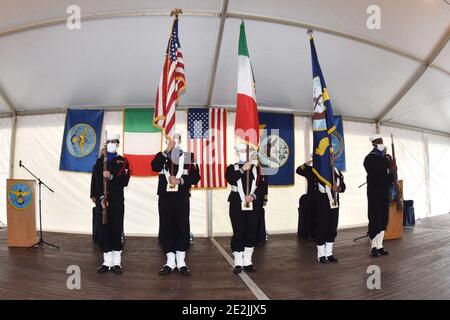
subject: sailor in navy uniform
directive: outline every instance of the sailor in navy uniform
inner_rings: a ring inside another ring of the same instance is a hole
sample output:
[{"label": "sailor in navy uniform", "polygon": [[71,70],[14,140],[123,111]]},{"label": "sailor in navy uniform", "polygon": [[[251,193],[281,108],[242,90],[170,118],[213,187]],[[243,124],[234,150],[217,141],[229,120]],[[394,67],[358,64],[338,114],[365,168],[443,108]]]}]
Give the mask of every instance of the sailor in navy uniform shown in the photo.
[{"label": "sailor in navy uniform", "polygon": [[[97,273],[104,273],[111,270],[116,274],[122,274],[121,256],[123,247],[122,241],[122,237],[124,217],[124,188],[128,185],[130,177],[129,167],[127,159],[117,154],[117,150],[119,143],[120,135],[108,132],[106,154],[108,163],[107,166],[108,171],[103,171],[104,151],[102,149],[102,155],[97,160],[93,170],[91,188],[91,196],[96,203],[98,210],[101,211],[104,207],[108,206],[108,223],[100,225],[99,243],[100,247],[103,252],[104,261],[101,267],[97,269]],[[104,198],[103,183],[103,179],[108,179],[108,201],[106,202]]]},{"label": "sailor in navy uniform", "polygon": [[[236,146],[237,155],[240,161],[226,168],[226,179],[232,188],[228,198],[229,206],[229,213],[233,231],[233,235],[231,239],[231,248],[233,252],[234,260],[234,264],[233,273],[238,274],[243,270],[247,272],[252,272],[257,271],[252,262],[252,257],[256,240],[258,227],[263,208],[264,201],[267,194],[267,180],[265,176],[260,174],[260,171],[256,165],[251,163],[256,161],[255,150],[250,157],[250,161],[247,162],[247,147],[244,143]],[[252,203],[252,210],[243,210],[242,205],[246,203]],[[249,182],[250,190],[246,196],[247,172],[249,172]]]},{"label": "sailor in navy uniform", "polygon": [[151,164],[153,171],[159,173],[158,189],[157,193],[159,197],[158,205],[160,222],[159,239],[162,247],[167,258],[166,264],[160,269],[159,274],[164,275],[171,273],[176,267],[182,275],[191,276],[191,270],[187,265],[185,261],[186,252],[190,246],[190,225],[189,221],[190,209],[190,192],[191,186],[197,184],[200,178],[198,165],[194,163],[193,154],[185,152],[180,148],[181,137],[181,133],[175,133],[173,137],[169,142],[166,150],[157,154]]},{"label": "sailor in navy uniform", "polygon": [[[333,254],[333,248],[336,236],[339,216],[339,194],[345,191],[346,187],[343,175],[334,165],[334,159],[332,156],[331,165],[334,171],[334,181],[332,188],[319,182],[316,177],[317,188],[315,188],[314,197],[314,203],[316,218],[315,240],[317,245],[317,258],[319,263],[323,263],[331,262],[335,263],[339,261]],[[332,192],[336,194],[337,206],[335,207],[331,205],[334,201]]]},{"label": "sailor in navy uniform", "polygon": [[370,256],[375,257],[384,256],[390,253],[383,248],[383,240],[385,231],[387,227],[389,216],[389,189],[394,181],[394,174],[397,170],[395,163],[390,156],[386,152],[386,148],[383,143],[382,137],[379,133],[368,139],[372,142],[373,149],[366,157],[364,161],[364,166],[367,173],[367,187],[368,209],[368,220],[369,218],[368,234],[371,240],[371,245]]}]

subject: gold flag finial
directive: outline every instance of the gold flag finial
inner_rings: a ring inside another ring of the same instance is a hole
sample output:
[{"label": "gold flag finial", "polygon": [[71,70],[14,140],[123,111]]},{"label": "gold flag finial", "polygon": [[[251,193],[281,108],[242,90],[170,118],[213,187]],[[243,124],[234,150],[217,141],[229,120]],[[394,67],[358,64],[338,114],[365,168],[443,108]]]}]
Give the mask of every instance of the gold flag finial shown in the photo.
[{"label": "gold flag finial", "polygon": [[176,8],[172,10],[170,14],[170,16],[174,16],[175,14],[175,17],[178,17],[178,15],[183,13],[182,10],[183,9],[177,8]]}]

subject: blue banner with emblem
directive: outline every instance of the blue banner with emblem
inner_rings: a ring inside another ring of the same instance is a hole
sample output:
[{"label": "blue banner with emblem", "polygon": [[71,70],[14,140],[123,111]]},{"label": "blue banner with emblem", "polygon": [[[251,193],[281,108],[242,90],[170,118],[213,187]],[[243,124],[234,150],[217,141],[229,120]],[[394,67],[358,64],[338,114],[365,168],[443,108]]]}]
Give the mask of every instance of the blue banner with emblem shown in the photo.
[{"label": "blue banner with emblem", "polygon": [[314,110],[312,116],[313,142],[313,171],[321,184],[330,188],[332,187],[333,171],[331,165],[331,159],[334,151],[331,145],[331,134],[336,130],[330,98],[323,74],[319,62],[313,38],[311,33],[310,40],[313,80],[313,100]]},{"label": "blue banner with emblem", "polygon": [[268,178],[268,182],[269,186],[290,186],[294,185],[294,126],[294,116],[291,114],[283,114],[259,112],[260,135],[259,154],[259,160],[264,173]]},{"label": "blue banner with emblem", "polygon": [[344,134],[342,116],[334,116],[334,123],[336,128],[337,129],[330,134],[331,137],[335,160],[335,166],[341,171],[345,171],[346,169],[345,149]]},{"label": "blue banner with emblem", "polygon": [[92,172],[92,168],[95,163],[99,153],[99,149],[104,112],[103,110],[91,110],[69,109],[66,114],[66,119],[61,151],[60,166],[60,170],[68,171],[87,172]]}]

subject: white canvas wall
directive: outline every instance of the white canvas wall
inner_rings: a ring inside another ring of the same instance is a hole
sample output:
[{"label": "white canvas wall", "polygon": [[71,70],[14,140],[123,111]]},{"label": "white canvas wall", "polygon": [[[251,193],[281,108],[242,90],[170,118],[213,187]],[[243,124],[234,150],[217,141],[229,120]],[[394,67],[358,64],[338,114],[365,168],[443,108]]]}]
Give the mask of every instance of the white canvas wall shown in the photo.
[{"label": "white canvas wall", "polygon": [[449,168],[450,160],[450,138],[427,134],[426,137],[428,141],[429,160],[430,166],[430,184],[431,206],[431,215],[450,213],[450,190],[449,186],[450,178],[450,172]]},{"label": "white canvas wall", "polygon": [[0,179],[1,183],[0,188],[0,222],[7,224],[6,223],[6,191],[5,193],[6,185],[6,180],[9,174],[9,159],[10,149],[11,127],[11,118],[0,119]]},{"label": "white canvas wall", "polygon": [[423,218],[429,215],[425,174],[425,159],[423,133],[409,130],[386,127],[381,127],[381,131],[385,145],[388,147],[388,150],[391,155],[391,141],[390,134],[392,133],[394,137],[395,150],[398,168],[398,176],[399,180],[403,179],[403,198],[406,200],[414,200],[414,205],[416,218]]},{"label": "white canvas wall", "polygon": [[[15,162],[15,178],[31,178],[27,173],[16,164],[21,160],[56,191],[53,195],[43,188],[43,224],[45,230],[87,233],[91,231],[91,214],[92,204],[89,198],[90,174],[59,171],[59,161],[65,116],[61,114],[54,115],[18,117],[17,128]],[[450,207],[446,201],[450,196],[447,184],[450,179],[450,174],[446,167],[450,159],[450,139],[414,131],[381,127],[381,131],[390,150],[390,133],[394,133],[399,170],[399,177],[404,180],[404,198],[415,200],[416,217],[422,217],[450,212]],[[344,121],[346,149],[347,171],[344,172],[347,190],[341,197],[339,229],[367,224],[367,210],[366,187],[358,188],[365,180],[366,175],[363,165],[364,158],[372,148],[368,138],[376,132],[375,126],[371,124]],[[132,177],[125,194],[126,199],[125,230],[129,235],[157,235],[159,222],[156,191],[157,177],[143,178]],[[266,225],[270,234],[296,231],[298,215],[297,210],[299,197],[306,191],[305,179],[296,174],[294,187],[269,187],[269,201],[266,210]],[[227,200],[229,189],[212,190],[213,235],[231,234]],[[207,233],[207,190],[193,190],[191,201],[191,229],[195,235],[204,237]],[[304,144],[310,137],[309,118],[295,117],[295,167],[305,162],[311,153]],[[11,119],[0,119],[0,178],[5,182],[8,172],[10,133]],[[227,151],[228,163],[235,161],[235,153],[233,147],[233,130],[235,118],[235,112],[228,112]],[[104,124],[108,130],[122,132],[122,112],[105,112]],[[425,152],[424,143],[428,139],[428,144],[430,167],[430,214],[425,179]],[[186,132],[186,111],[177,111],[177,127]],[[0,220],[6,223],[5,192],[1,187]]]}]

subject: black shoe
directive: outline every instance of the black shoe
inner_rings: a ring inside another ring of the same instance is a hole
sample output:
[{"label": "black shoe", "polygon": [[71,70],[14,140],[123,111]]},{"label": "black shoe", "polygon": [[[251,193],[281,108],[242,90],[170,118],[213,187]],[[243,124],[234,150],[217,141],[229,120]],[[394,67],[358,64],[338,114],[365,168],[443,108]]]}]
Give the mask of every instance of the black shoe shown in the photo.
[{"label": "black shoe", "polygon": [[167,265],[164,265],[159,271],[159,275],[165,275],[170,274],[173,270],[172,268]]},{"label": "black shoe", "polygon": [[188,266],[184,266],[178,269],[181,274],[185,276],[191,276],[191,271],[189,267]]},{"label": "black shoe", "polygon": [[380,256],[385,256],[389,255],[389,252],[384,249],[385,248],[381,248],[377,250],[379,251],[378,252]]},{"label": "black shoe", "polygon": [[105,265],[103,265],[97,269],[97,273],[105,273],[109,271],[110,269],[111,268]]},{"label": "black shoe", "polygon": [[318,262],[322,264],[326,264],[327,262],[327,258],[324,256],[323,256],[319,258]]},{"label": "black shoe", "polygon": [[380,256],[379,252],[376,248],[372,248],[370,252],[370,256],[373,257],[378,257]]},{"label": "black shoe", "polygon": [[328,262],[337,263],[338,261],[339,260],[332,255],[327,257],[326,258]]},{"label": "black shoe", "polygon": [[242,272],[243,268],[242,266],[235,266],[233,269],[233,273],[236,274],[238,274]]},{"label": "black shoe", "polygon": [[243,268],[245,272],[256,272],[256,267],[255,269],[254,265],[250,264],[252,265],[244,266]]},{"label": "black shoe", "polygon": [[118,265],[116,265],[112,267],[112,271],[113,273],[118,275],[122,274],[122,267]]}]

